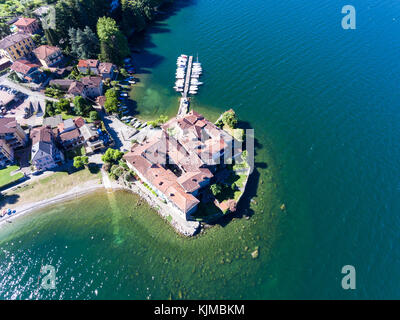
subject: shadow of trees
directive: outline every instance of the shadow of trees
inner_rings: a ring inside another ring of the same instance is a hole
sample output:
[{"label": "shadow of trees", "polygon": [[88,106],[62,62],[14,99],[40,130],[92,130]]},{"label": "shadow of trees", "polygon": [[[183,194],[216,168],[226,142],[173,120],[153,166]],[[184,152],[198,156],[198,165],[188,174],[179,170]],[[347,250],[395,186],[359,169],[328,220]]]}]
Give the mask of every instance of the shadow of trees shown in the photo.
[{"label": "shadow of trees", "polygon": [[[254,162],[254,169],[250,176],[246,186],[245,192],[244,192],[236,209],[236,211],[223,216],[219,219],[208,224],[213,225],[219,225],[223,227],[230,223],[233,219],[238,218],[249,218],[255,214],[254,210],[250,208],[252,198],[256,197],[260,179],[260,174],[259,169],[264,169],[268,168],[268,164],[264,162]],[[257,150],[261,150],[263,146],[255,136],[254,139],[254,159],[257,155]],[[237,127],[247,129],[252,129],[249,122],[239,121]]]},{"label": "shadow of trees", "polygon": [[18,194],[8,195],[7,195],[0,193],[0,209],[2,209],[8,205],[11,205],[17,203],[20,197]]}]

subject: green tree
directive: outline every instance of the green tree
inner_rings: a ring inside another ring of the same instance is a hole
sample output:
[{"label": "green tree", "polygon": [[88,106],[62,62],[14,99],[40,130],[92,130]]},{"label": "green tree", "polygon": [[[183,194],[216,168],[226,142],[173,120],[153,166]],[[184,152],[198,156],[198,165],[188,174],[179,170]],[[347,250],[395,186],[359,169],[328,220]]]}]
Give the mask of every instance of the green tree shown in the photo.
[{"label": "green tree", "polygon": [[0,39],[6,37],[6,36],[11,34],[11,30],[10,30],[8,25],[6,23],[0,22]]},{"label": "green tree", "polygon": [[219,195],[220,193],[221,195],[222,190],[221,186],[218,184],[214,184],[210,186],[210,189],[212,193],[215,197]]},{"label": "green tree", "polygon": [[118,163],[118,162],[122,157],[124,154],[123,152],[117,149],[108,148],[105,153],[102,157],[102,161],[106,162],[107,163]]},{"label": "green tree", "polygon": [[107,17],[99,18],[97,25],[97,33],[100,40],[100,58],[102,61],[111,62],[121,66],[125,57],[129,55],[129,51],[128,42],[126,38],[120,30],[114,19]]},{"label": "green tree", "polygon": [[83,30],[80,29],[70,28],[68,32],[69,36],[70,51],[71,55],[72,55],[80,59],[85,59],[94,58],[98,55],[99,51],[99,41],[96,35],[90,27],[86,26]]},{"label": "green tree", "polygon": [[73,166],[78,169],[83,167],[87,165],[88,165],[89,161],[87,156],[75,156],[73,160]]},{"label": "green tree", "polygon": [[237,120],[235,112],[232,110],[226,111],[223,115],[222,119],[223,123],[231,128],[235,128],[237,124],[238,121]]},{"label": "green tree", "polygon": [[126,69],[122,68],[120,69],[120,73],[124,78],[125,76],[125,78],[129,76],[128,71],[127,73]]},{"label": "green tree", "polygon": [[117,112],[118,108],[118,100],[117,93],[115,89],[111,88],[112,89],[108,89],[105,94],[106,100],[104,106],[105,110],[109,113],[113,113]]},{"label": "green tree", "polygon": [[99,115],[98,115],[97,111],[93,111],[95,110],[91,111],[90,110],[89,116],[92,121],[95,121],[99,119]]},{"label": "green tree", "polygon": [[45,117],[47,117],[54,116],[56,113],[56,109],[55,105],[53,101],[45,100]]},{"label": "green tree", "polygon": [[56,107],[58,111],[59,110],[60,114],[62,112],[70,112],[70,101],[68,99],[62,98],[56,103]]},{"label": "green tree", "polygon": [[123,175],[124,171],[124,169],[118,165],[113,165],[110,170],[110,175],[113,179],[117,179],[121,176]]},{"label": "green tree", "polygon": [[57,33],[52,29],[45,29],[44,32],[44,34],[48,44],[52,46],[57,46],[59,43],[58,36],[57,38]]},{"label": "green tree", "polygon": [[87,116],[91,110],[92,108],[90,104],[89,104],[87,100],[80,96],[76,96],[74,99],[75,113],[78,115],[83,116]]},{"label": "green tree", "polygon": [[38,34],[34,34],[33,36],[32,34],[32,39],[36,46],[40,46],[42,42],[42,36]]}]

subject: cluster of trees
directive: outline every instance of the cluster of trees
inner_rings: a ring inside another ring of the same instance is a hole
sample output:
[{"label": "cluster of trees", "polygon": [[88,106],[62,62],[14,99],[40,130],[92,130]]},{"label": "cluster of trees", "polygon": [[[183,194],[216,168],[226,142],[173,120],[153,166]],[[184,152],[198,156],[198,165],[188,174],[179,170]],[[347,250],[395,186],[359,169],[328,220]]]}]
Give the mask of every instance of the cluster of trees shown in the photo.
[{"label": "cluster of trees", "polygon": [[83,167],[88,165],[89,163],[88,157],[86,156],[75,156],[73,160],[73,166],[78,169],[82,168]]},{"label": "cluster of trees", "polygon": [[60,97],[64,96],[65,92],[57,88],[49,87],[48,86],[45,90],[45,95],[51,97],[58,98],[62,98]]},{"label": "cluster of trees", "polygon": [[112,62],[118,65],[123,65],[123,59],[128,56],[130,52],[127,39],[124,34],[120,30],[114,19],[107,17],[102,17],[98,19],[97,27],[97,31],[98,37],[100,41],[100,60],[107,62]]},{"label": "cluster of trees", "polygon": [[[148,22],[153,20],[156,7],[167,1],[172,2],[172,0],[120,0],[120,6],[114,7],[115,1],[105,0],[61,0],[56,2],[55,7],[57,21],[55,30],[51,29],[45,29],[45,37],[50,45],[56,45],[60,46],[73,56],[86,59],[89,58],[96,58],[100,52],[100,59],[108,62],[112,62],[118,65],[122,64],[122,58],[129,54],[128,43],[126,37],[131,35],[134,31],[138,32],[144,30]],[[99,47],[98,40],[101,42]]]},{"label": "cluster of trees", "polygon": [[2,22],[0,22],[0,39],[5,37],[10,34],[11,34],[11,32],[8,25],[6,23]]},{"label": "cluster of trees", "polygon": [[63,112],[70,113],[71,111],[71,107],[70,102],[68,99],[62,98],[58,101],[59,102],[46,100],[46,109],[45,113],[46,113],[45,117],[52,116],[53,116],[57,114],[61,114]]},{"label": "cluster of trees", "polygon": [[115,164],[119,162],[124,154],[123,152],[117,149],[108,148],[106,151],[102,156],[102,161],[109,164]]},{"label": "cluster of trees", "polygon": [[88,59],[97,58],[99,50],[99,41],[97,36],[88,25],[83,30],[78,28],[70,28],[68,32],[69,37],[70,53],[73,56],[80,59]]},{"label": "cluster of trees", "polygon": [[108,89],[105,94],[106,100],[104,106],[105,110],[109,113],[114,113],[118,111],[118,98],[117,93],[115,89],[111,88],[112,89]]},{"label": "cluster of trees", "polygon": [[74,110],[76,115],[83,116],[87,117],[92,110],[92,105],[85,99],[81,96],[76,96],[74,99],[73,104],[74,102]]},{"label": "cluster of trees", "polygon": [[110,10],[110,0],[62,0],[56,2],[55,9],[56,17],[57,21],[55,30],[50,29],[50,34],[53,40],[64,48],[66,48],[69,44],[69,32],[70,28],[85,30],[87,25],[92,31],[96,30],[96,25],[99,17],[107,15]]},{"label": "cluster of trees", "polygon": [[222,119],[223,123],[229,127],[234,129],[236,126],[238,121],[235,112],[232,110],[225,112],[222,117]]},{"label": "cluster of trees", "polygon": [[46,106],[45,117],[53,116],[59,114],[63,113],[70,114],[87,117],[89,116],[91,120],[98,120],[98,113],[93,109],[91,104],[87,100],[80,96],[78,96],[73,99],[74,108],[72,111],[71,104],[71,100],[64,98],[59,99],[59,101],[52,101],[46,100]]}]

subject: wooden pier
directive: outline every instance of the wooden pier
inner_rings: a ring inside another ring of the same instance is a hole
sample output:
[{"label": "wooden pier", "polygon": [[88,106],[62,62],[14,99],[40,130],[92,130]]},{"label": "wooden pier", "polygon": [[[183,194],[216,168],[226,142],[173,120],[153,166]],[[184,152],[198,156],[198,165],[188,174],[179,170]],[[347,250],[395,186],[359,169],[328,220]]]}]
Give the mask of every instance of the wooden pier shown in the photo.
[{"label": "wooden pier", "polygon": [[189,91],[190,85],[190,81],[191,77],[193,60],[193,56],[189,56],[188,62],[186,70],[187,70],[186,73],[185,81],[184,90],[182,94],[184,98],[187,98],[187,95]]}]

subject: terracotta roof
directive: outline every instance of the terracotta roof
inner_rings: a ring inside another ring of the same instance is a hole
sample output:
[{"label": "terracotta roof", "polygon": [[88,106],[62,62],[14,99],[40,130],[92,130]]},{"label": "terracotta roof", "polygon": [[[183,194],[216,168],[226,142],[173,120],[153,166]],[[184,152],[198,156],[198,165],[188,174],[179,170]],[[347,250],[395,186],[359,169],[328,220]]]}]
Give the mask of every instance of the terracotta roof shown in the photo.
[{"label": "terracotta roof", "polygon": [[87,76],[89,77],[85,77],[81,78],[81,82],[83,83],[85,87],[94,88],[98,88],[102,82],[102,78],[101,77],[93,76]]},{"label": "terracotta roof", "polygon": [[192,172],[187,172],[182,175],[178,177],[177,182],[183,187],[186,192],[193,192],[198,189],[200,188],[200,183],[204,181],[213,177],[212,173],[208,170],[210,169],[203,168],[203,170],[202,171]]},{"label": "terracotta roof", "polygon": [[[219,159],[219,153],[224,150],[233,139],[229,134],[214,125],[197,112],[192,111],[184,117],[172,119],[162,126],[162,132],[154,135],[148,142],[132,146],[132,151],[124,156],[129,165],[139,172],[141,176],[151,183],[151,187],[162,193],[185,214],[198,204],[199,200],[194,197],[192,193],[200,188],[202,183],[213,177],[212,173],[206,166],[215,164],[213,158]],[[167,159],[179,167],[181,173],[172,172],[166,163]],[[170,135],[168,129],[174,129]],[[201,156],[205,155],[205,160]]]},{"label": "terracotta roof", "polygon": [[112,69],[114,65],[111,63],[103,63],[103,62],[99,64],[98,69],[101,74],[107,74],[111,72],[111,68]]},{"label": "terracotta roof", "polygon": [[40,67],[36,64],[34,64],[27,60],[23,59],[19,60],[16,60],[12,65],[10,69],[14,71],[25,75],[29,73],[29,72],[32,68],[36,68]]},{"label": "terracotta roof", "polygon": [[29,38],[30,38],[30,35],[23,33],[19,32],[10,35],[0,40],[0,49],[5,49],[13,45]]},{"label": "terracotta roof", "polygon": [[81,128],[84,124],[85,126],[85,120],[81,117],[77,117],[79,118],[75,118],[74,121],[75,125],[79,128]]},{"label": "terracotta roof", "polygon": [[168,188],[166,192],[167,196],[169,199],[171,201],[180,209],[185,213],[189,212],[192,208],[196,206],[200,201],[191,194],[190,193],[186,193],[181,186],[176,183],[174,183]]},{"label": "terracotta roof", "polygon": [[49,56],[59,51],[61,51],[60,48],[53,46],[46,45],[42,45],[34,50],[33,51],[35,55],[36,55],[38,59],[44,60]]},{"label": "terracotta roof", "polygon": [[72,82],[68,90],[68,91],[69,94],[73,94],[82,95],[85,89],[85,87],[82,82],[77,81],[73,81],[75,82]]},{"label": "terracotta roof", "polygon": [[96,99],[96,104],[100,106],[104,107],[106,101],[106,97],[104,96],[98,96]]},{"label": "terracotta roof", "polygon": [[78,63],[78,67],[93,68],[97,68],[99,61],[95,59],[88,59],[84,60],[80,59]]},{"label": "terracotta roof", "polygon": [[131,152],[125,155],[124,159],[128,162],[143,176],[153,185],[151,187],[158,189],[161,192],[184,213],[186,213],[199,203],[200,201],[191,194],[186,192],[176,181],[176,176],[169,170],[164,169],[163,167],[157,164],[153,164],[144,157]]},{"label": "terracotta roof", "polygon": [[63,142],[79,138],[80,137],[80,133],[78,129],[75,129],[73,130],[61,133],[59,136],[59,137]]},{"label": "terracotta roof", "polygon": [[32,129],[30,135],[32,142],[33,145],[39,142],[43,142],[52,143],[53,139],[53,132],[51,128],[49,127],[42,127],[44,126],[41,127]]},{"label": "terracotta roof", "polygon": [[12,133],[16,131],[16,129],[17,123],[15,118],[0,118],[0,132],[1,134],[8,133]]},{"label": "terracotta roof", "polygon": [[33,18],[29,18],[21,17],[14,23],[15,26],[20,27],[26,27],[36,22],[37,22],[37,20]]}]

